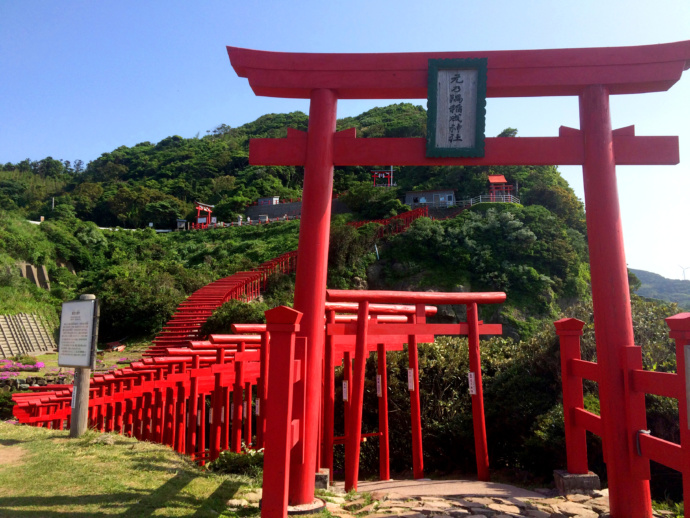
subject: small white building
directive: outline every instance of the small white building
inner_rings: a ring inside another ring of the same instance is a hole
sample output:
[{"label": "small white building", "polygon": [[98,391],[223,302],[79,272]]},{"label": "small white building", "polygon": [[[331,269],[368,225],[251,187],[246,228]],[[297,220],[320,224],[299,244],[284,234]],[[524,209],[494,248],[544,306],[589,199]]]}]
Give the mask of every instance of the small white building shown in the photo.
[{"label": "small white building", "polygon": [[454,206],[456,202],[455,193],[455,189],[448,189],[444,190],[412,191],[406,193],[405,198],[405,204],[413,208],[424,206],[444,208]]},{"label": "small white building", "polygon": [[279,204],[279,196],[271,196],[273,197],[269,197],[259,198],[257,204],[260,205],[275,205]]}]

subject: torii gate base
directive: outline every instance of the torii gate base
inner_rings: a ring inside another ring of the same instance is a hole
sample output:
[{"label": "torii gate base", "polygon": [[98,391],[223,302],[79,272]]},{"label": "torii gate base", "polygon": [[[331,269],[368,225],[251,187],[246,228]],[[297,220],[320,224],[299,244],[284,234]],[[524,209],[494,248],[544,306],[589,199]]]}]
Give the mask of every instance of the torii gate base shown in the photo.
[{"label": "torii gate base", "polygon": [[[288,139],[257,139],[250,141],[250,163],[254,165],[300,165],[305,167],[304,191],[295,300],[295,308],[304,314],[301,335],[307,339],[306,399],[295,446],[302,454],[290,469],[290,503],[309,503],[313,497],[317,457],[324,343],[323,328],[333,165],[583,165],[597,350],[602,373],[600,385],[601,411],[612,516],[616,518],[652,518],[649,483],[635,453],[635,431],[629,428],[630,418],[644,411],[644,407],[624,399],[625,380],[622,357],[624,348],[633,343],[629,291],[616,184],[615,165],[678,164],[678,140],[673,137],[635,137],[633,127],[612,132],[608,95],[665,91],[673,85],[690,66],[690,40],[670,44],[620,48],[393,54],[297,54],[264,52],[228,47],[230,62],[240,77],[247,77],[256,95],[311,99],[308,134],[288,130]],[[581,130],[563,128],[557,138],[487,138],[485,144],[486,156],[469,158],[426,158],[426,139],[356,139],[352,129],[335,134],[336,99],[426,99],[429,59],[487,58],[487,97],[579,96]],[[265,516],[285,516],[280,514],[261,513]]]}]

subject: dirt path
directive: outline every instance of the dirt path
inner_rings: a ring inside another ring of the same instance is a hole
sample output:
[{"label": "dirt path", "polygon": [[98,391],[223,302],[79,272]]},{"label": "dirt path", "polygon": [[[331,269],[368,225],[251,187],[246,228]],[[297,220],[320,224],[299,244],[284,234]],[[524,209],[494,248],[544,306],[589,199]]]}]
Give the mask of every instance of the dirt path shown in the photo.
[{"label": "dirt path", "polygon": [[0,467],[4,466],[9,464],[15,466],[20,464],[23,457],[26,452],[22,447],[18,446],[4,446],[0,445]]}]

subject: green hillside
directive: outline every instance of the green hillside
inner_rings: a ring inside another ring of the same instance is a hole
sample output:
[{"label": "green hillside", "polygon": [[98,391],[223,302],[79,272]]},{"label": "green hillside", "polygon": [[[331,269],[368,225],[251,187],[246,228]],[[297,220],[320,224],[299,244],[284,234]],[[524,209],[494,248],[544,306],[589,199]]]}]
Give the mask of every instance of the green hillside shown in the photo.
[{"label": "green hillside", "polygon": [[674,302],[685,309],[690,310],[690,280],[669,279],[657,274],[642,270],[630,269],[640,281],[641,285],[636,291],[638,295],[649,298],[661,300],[668,302]]},{"label": "green hillside", "polygon": [[[304,113],[294,112],[289,114],[270,114],[237,128],[221,125],[202,137],[186,138],[171,136],[157,143],[143,142],[132,147],[122,146],[87,164],[64,162],[50,157],[33,161],[28,159],[16,164],[8,163],[0,166],[0,208],[35,220],[50,213],[53,205],[69,205],[77,217],[105,226],[142,228],[153,222],[156,228],[172,228],[177,217],[192,218],[195,214],[193,203],[199,201],[216,205],[214,213],[221,221],[230,221],[248,205],[262,196],[300,197],[304,173],[301,167],[261,167],[248,165],[248,144],[251,137],[286,137],[288,127],[306,131],[308,119]],[[396,173],[397,188],[387,194],[394,198],[402,197],[407,189],[454,188],[460,198],[485,194],[488,188],[487,175],[494,173],[504,174],[510,183],[519,183],[522,203],[544,205],[580,232],[584,232],[584,216],[582,206],[555,167],[401,167]],[[339,120],[338,129],[357,127],[358,137],[425,137],[427,112],[421,107],[406,103],[373,109],[358,116]],[[335,193],[354,191],[370,184],[369,168],[361,167],[336,168],[334,182]],[[383,208],[366,216],[376,217],[391,214],[391,207]],[[501,135],[514,135],[517,131],[509,128]]]}]

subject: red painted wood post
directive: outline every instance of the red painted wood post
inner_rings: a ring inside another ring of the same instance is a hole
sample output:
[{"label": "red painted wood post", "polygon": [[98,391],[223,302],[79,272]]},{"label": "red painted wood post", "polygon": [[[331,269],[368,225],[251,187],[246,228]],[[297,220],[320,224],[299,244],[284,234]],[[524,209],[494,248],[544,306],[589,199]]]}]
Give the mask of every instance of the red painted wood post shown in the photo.
[{"label": "red painted wood post", "polygon": [[248,447],[252,445],[252,407],[253,409],[252,400],[252,386],[251,382],[245,382],[245,397],[243,411],[244,416],[245,420],[245,425],[244,432],[245,442]]},{"label": "red painted wood post", "polygon": [[[334,339],[333,336],[327,336],[326,339],[324,380],[324,398],[323,421],[323,436],[322,465],[329,470],[329,477],[331,483],[333,480],[333,460],[334,418],[335,392],[335,381],[334,377],[335,361]],[[327,311],[327,324],[335,323],[335,311]]]},{"label": "red painted wood post", "polygon": [[688,398],[690,367],[690,313],[683,313],[664,319],[670,329],[670,337],[675,340],[676,346],[677,373],[681,380],[681,389],[678,401],[680,432],[680,441],[683,458],[682,462],[683,470],[683,488],[684,502],[690,502],[690,412],[688,412]]},{"label": "red painted wood post", "polygon": [[163,443],[174,448],[175,427],[174,426],[177,394],[174,386],[165,388],[165,402],[164,409],[165,413],[164,422],[164,432]]},{"label": "red painted wood post", "polygon": [[[142,439],[145,441],[150,440],[152,432],[153,409],[152,406],[153,394],[151,391],[147,391],[143,397],[143,407],[142,411],[144,423],[143,422]],[[151,385],[153,386],[153,382]]]},{"label": "red painted wood post", "polygon": [[[241,452],[242,440],[243,398],[244,372],[244,361],[235,359],[235,377],[233,389],[233,396],[232,435],[232,439],[231,448],[233,452],[237,453]],[[239,342],[236,352],[241,353],[245,351],[245,342]],[[245,442],[248,442],[248,438],[245,436]]]},{"label": "red painted wood post", "polygon": [[575,408],[584,408],[582,379],[571,374],[569,363],[572,359],[581,359],[580,338],[583,333],[584,322],[573,318],[566,318],[555,322],[556,333],[559,337],[560,345],[562,389],[567,461],[567,471],[572,474],[585,474],[589,473],[587,455],[586,430],[576,425],[573,413]]},{"label": "red painted wood post", "polygon": [[[202,394],[200,401],[199,426],[199,434],[197,442],[196,451],[204,455],[206,451],[206,423],[207,419],[206,414],[206,394]],[[200,463],[201,467],[205,465],[206,461],[202,460]]]},{"label": "red painted wood post", "polygon": [[193,371],[190,377],[190,395],[188,405],[188,426],[187,439],[185,453],[191,456],[196,450],[198,424],[199,406],[199,383],[198,376],[194,374],[200,368],[200,355],[194,355],[192,367]]},{"label": "red painted wood post", "polygon": [[[645,393],[642,391],[635,390],[632,374],[633,371],[643,369],[642,351],[640,346],[630,345],[623,348],[621,356],[622,363],[626,373],[624,377],[624,387],[626,400],[628,401],[627,426],[628,430],[647,430],[647,423]],[[637,441],[631,441],[629,453],[630,465],[631,470],[630,474],[640,479],[648,480],[651,478],[649,458],[638,455],[637,448]],[[605,450],[606,446],[604,441],[602,445]]]},{"label": "red painted wood post", "polygon": [[261,333],[260,364],[260,376],[257,388],[257,396],[259,408],[257,423],[257,448],[264,448],[265,414],[265,409],[267,389],[268,377],[269,347],[269,336],[267,331]]},{"label": "red painted wood post", "polygon": [[[114,430],[119,434],[123,434],[123,419],[124,401],[116,401],[114,404]],[[123,380],[118,380],[113,384],[114,388],[114,392],[118,395],[122,393],[123,389]]]},{"label": "red painted wood post", "polygon": [[368,356],[367,343],[368,337],[369,301],[361,301],[359,305],[357,316],[357,330],[355,348],[355,363],[352,381],[352,400],[350,404],[350,412],[349,433],[345,440],[345,491],[357,490],[362,427],[362,417],[365,375],[366,361]]},{"label": "red painted wood post", "polygon": [[303,199],[309,200],[302,208],[298,249],[299,261],[295,287],[294,308],[304,314],[300,334],[308,339],[305,422],[305,454],[303,462],[292,466],[290,495],[295,504],[304,504],[312,502],[314,494],[316,466],[316,449],[313,447],[318,439],[318,428],[321,399],[322,367],[324,348],[324,320],[332,190],[333,186],[334,140],[336,125],[337,97],[333,90],[317,89],[311,92],[306,158],[304,172]]},{"label": "red painted wood post", "polygon": [[649,482],[641,479],[632,473],[629,453],[636,432],[627,428],[627,414],[631,403],[625,400],[624,377],[621,355],[621,349],[634,343],[628,281],[621,219],[618,199],[608,89],[603,85],[585,86],[580,97],[580,117],[584,140],[585,159],[583,173],[589,246],[597,355],[601,378],[599,385],[604,442],[607,446],[604,453],[609,483],[611,514],[613,518],[648,518],[652,516]]},{"label": "red painted wood post", "polygon": [[[212,408],[210,428],[210,460],[212,461],[218,458],[221,448],[221,432],[222,428],[221,415],[223,411],[223,400],[224,396],[221,384],[222,373],[219,371],[214,374],[214,388],[212,394]],[[217,350],[216,356],[216,365],[220,365],[224,364],[225,355],[225,351],[222,347]]]},{"label": "red painted wood post", "polygon": [[184,453],[186,448],[187,413],[188,391],[187,386],[188,380],[177,383],[177,398],[176,421],[177,428],[175,436],[175,450],[180,453]]},{"label": "red painted wood post", "polygon": [[[475,386],[475,393],[471,395],[472,405],[474,436],[478,479],[482,481],[489,481],[489,463],[483,399],[483,388],[482,381],[480,348],[478,328],[478,309],[476,303],[471,303],[466,306],[467,310],[469,361],[470,372],[474,374]],[[472,388],[470,385],[470,390],[472,393]]]},{"label": "red painted wood post", "polygon": [[[419,380],[418,357],[417,339],[415,335],[408,336],[408,387],[410,396],[411,414],[412,447],[413,465],[413,477],[416,479],[424,478],[423,463],[422,428],[421,427],[421,411],[419,389]],[[425,323],[425,304],[416,304],[416,314],[407,317],[411,323]]]},{"label": "red painted wood post", "polygon": [[156,387],[153,404],[153,438],[152,442],[162,442],[163,405],[163,389]]},{"label": "red painted wood post", "polygon": [[344,354],[343,365],[343,391],[344,413],[344,437],[348,436],[350,432],[350,409],[352,389],[352,365],[351,352],[345,350]]},{"label": "red painted wood post", "polygon": [[294,443],[292,435],[292,414],[295,344],[295,334],[300,328],[299,324],[302,317],[300,312],[282,306],[266,312],[267,328],[270,334],[270,345],[269,382],[267,387],[266,410],[266,419],[263,486],[263,497],[261,514],[262,518],[283,518],[287,517],[288,491],[290,484],[290,451]]},{"label": "red painted wood post", "polygon": [[230,429],[232,420],[233,410],[234,408],[231,401],[231,394],[230,387],[225,386],[221,388],[222,400],[222,406],[220,415],[221,423],[221,452],[230,449],[231,439],[231,431]]},{"label": "red painted wood post", "polygon": [[389,436],[388,423],[388,397],[386,354],[386,349],[384,344],[377,344],[377,385],[380,386],[380,394],[378,397],[379,437],[379,455],[380,473],[379,477],[381,481],[390,480]]}]

